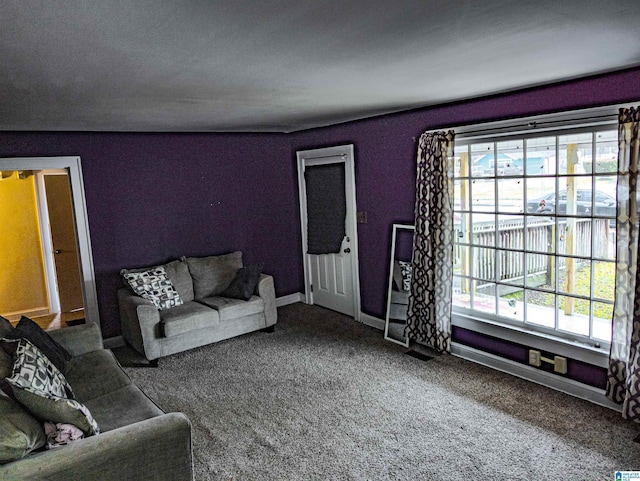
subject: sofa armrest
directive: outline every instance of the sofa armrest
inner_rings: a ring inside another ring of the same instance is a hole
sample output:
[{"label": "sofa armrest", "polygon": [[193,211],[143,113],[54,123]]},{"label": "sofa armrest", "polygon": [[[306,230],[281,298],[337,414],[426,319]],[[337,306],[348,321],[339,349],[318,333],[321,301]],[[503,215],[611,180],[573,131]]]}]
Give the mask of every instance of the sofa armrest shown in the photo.
[{"label": "sofa armrest", "polygon": [[103,349],[103,339],[98,325],[94,323],[85,324],[48,331],[48,333],[54,340],[60,344],[74,357],[97,350]]},{"label": "sofa armrest", "polygon": [[265,307],[265,311],[266,327],[273,325],[277,322],[277,312],[274,281],[272,276],[265,274],[261,274],[257,287],[256,286],[257,295],[263,299]]},{"label": "sofa armrest", "polygon": [[160,337],[160,311],[149,301],[135,294],[128,289],[119,289],[118,296],[122,334],[125,340],[139,352],[151,360],[160,357],[159,349],[153,341]]},{"label": "sofa armrest", "polygon": [[21,460],[0,466],[0,479],[13,480],[58,480],[79,481],[90,480],[94,481],[133,480],[193,480],[193,462],[191,438],[191,424],[183,413],[169,413],[83,439],[53,450],[36,453]]}]

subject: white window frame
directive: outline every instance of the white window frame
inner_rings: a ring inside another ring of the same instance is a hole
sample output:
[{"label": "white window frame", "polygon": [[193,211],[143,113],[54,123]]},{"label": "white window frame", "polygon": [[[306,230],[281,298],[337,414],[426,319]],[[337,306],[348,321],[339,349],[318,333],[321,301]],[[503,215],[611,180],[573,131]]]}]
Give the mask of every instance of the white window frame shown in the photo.
[{"label": "white window frame", "polygon": [[[499,141],[515,137],[539,137],[545,134],[558,135],[564,130],[575,132],[579,129],[589,131],[602,128],[617,129],[618,109],[628,104],[543,115],[487,123],[454,127],[456,147],[461,143],[465,144],[486,141]],[[608,364],[609,344],[604,342],[597,344],[572,339],[568,336],[563,336],[553,332],[529,328],[527,324],[506,322],[491,316],[482,316],[475,312],[460,312],[454,309],[452,313],[452,325],[533,348],[551,352],[594,365],[606,368]]]}]

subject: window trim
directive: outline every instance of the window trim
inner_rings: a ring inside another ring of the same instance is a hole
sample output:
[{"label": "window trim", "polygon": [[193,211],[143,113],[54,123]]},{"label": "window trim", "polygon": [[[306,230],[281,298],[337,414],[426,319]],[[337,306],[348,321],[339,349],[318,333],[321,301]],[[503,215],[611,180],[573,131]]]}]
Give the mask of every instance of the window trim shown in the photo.
[{"label": "window trim", "polygon": [[511,136],[519,137],[530,134],[537,135],[541,133],[552,131],[561,131],[565,126],[573,129],[582,127],[589,129],[602,125],[617,123],[619,108],[629,108],[634,103],[625,103],[600,107],[580,109],[515,118],[435,129],[427,132],[433,132],[450,129],[455,131],[455,141],[474,141],[497,137],[504,138]]},{"label": "window trim", "polygon": [[477,317],[470,314],[458,312],[452,312],[452,326],[461,328],[524,345],[531,348],[535,348],[600,367],[608,368],[609,347],[604,347],[597,348],[590,344],[554,335],[520,326],[513,325],[497,320]]},{"label": "window trim", "polygon": [[[572,133],[617,128],[618,110],[631,104],[620,104],[593,108],[575,110],[475,124],[470,124],[452,128],[456,133],[455,140],[457,145],[466,145],[480,141],[503,141],[513,137],[518,139],[536,137],[542,134],[551,132],[555,135],[562,135],[565,130]],[[594,344],[571,338],[571,333],[537,328],[532,329],[526,324],[516,322],[512,323],[489,315],[482,317],[476,316],[473,311],[456,311],[452,310],[452,325],[458,327],[547,351],[557,353],[567,357],[605,368],[608,366],[609,342]]]}]

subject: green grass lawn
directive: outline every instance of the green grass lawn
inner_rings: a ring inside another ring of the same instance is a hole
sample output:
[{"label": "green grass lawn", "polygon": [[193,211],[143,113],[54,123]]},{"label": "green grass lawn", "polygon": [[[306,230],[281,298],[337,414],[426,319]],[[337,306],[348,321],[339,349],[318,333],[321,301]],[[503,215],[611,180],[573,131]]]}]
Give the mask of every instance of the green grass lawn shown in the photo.
[{"label": "green grass lawn", "polygon": [[[605,299],[613,301],[614,296],[615,276],[615,263],[598,262],[594,264],[594,296],[598,298]],[[585,293],[590,293],[590,269],[586,268],[578,268],[576,272],[575,287],[574,292]],[[554,308],[554,296],[544,292],[529,290],[528,299],[529,303]],[[594,317],[605,319],[612,319],[613,311],[613,305],[596,302],[594,304]],[[581,299],[576,299],[574,303],[575,313],[589,316],[589,301]],[[505,295],[504,298],[524,301],[524,294],[522,290],[511,294]],[[566,281],[566,276],[563,269],[559,277],[559,286],[563,286]],[[564,307],[564,297],[560,297],[560,309]],[[552,286],[546,285],[541,285],[540,288],[552,289]]]}]

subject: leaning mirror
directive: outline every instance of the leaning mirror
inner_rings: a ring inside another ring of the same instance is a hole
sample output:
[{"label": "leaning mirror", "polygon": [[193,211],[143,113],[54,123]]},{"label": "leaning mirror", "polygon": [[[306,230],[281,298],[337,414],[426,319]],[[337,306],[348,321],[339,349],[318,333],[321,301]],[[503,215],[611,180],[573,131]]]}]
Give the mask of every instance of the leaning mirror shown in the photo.
[{"label": "leaning mirror", "polygon": [[388,290],[385,329],[384,339],[409,347],[409,341],[404,334],[406,325],[408,302],[412,270],[411,266],[414,225],[393,224],[391,245]]}]

